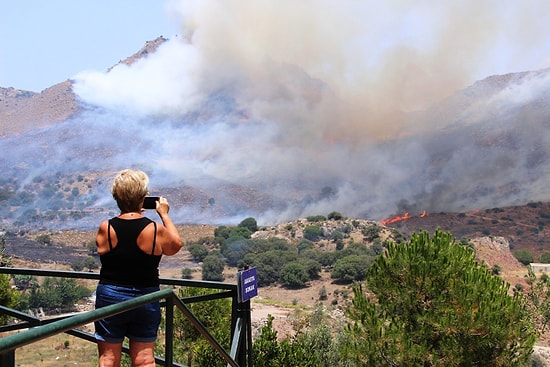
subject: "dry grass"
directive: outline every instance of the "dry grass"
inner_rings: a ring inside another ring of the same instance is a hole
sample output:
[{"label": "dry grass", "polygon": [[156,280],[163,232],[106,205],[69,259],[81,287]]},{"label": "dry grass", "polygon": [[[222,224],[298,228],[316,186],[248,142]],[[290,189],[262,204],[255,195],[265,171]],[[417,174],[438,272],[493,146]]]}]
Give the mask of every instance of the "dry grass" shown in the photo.
[{"label": "dry grass", "polygon": [[[96,344],[65,334],[59,334],[17,349],[15,354],[16,366],[21,367],[34,367],[38,366],[45,367],[93,366],[97,366],[97,349]],[[68,341],[68,347],[65,346]]]}]

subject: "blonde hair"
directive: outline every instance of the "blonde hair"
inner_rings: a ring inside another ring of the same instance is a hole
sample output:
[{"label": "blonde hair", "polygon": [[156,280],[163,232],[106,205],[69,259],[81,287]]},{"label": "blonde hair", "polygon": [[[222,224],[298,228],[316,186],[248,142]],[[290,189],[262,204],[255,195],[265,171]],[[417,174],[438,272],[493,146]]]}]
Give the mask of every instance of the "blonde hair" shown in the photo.
[{"label": "blonde hair", "polygon": [[122,213],[131,212],[138,212],[141,208],[141,202],[148,193],[148,188],[149,179],[146,173],[140,170],[125,169],[125,170],[120,171],[114,179],[111,191],[113,197],[116,201],[118,206]]}]

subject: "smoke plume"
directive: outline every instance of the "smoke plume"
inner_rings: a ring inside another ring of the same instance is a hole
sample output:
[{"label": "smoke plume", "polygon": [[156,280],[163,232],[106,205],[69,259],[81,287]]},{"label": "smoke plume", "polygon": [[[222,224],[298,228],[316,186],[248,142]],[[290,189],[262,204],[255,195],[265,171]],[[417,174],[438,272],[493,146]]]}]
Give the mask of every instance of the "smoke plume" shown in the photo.
[{"label": "smoke plume", "polygon": [[541,133],[548,122],[548,110],[537,109],[549,87],[550,77],[544,72],[475,81],[493,75],[537,69],[550,65],[550,56],[543,47],[550,25],[543,17],[550,9],[547,1],[413,1],[347,1],[187,0],[167,3],[168,14],[179,21],[182,29],[153,53],[129,66],[120,63],[108,72],[85,71],[73,77],[75,92],[88,107],[87,112],[49,132],[54,140],[64,130],[64,147],[45,153],[58,157],[70,154],[70,147],[87,153],[82,161],[65,162],[58,170],[116,170],[134,165],[150,172],[153,184],[160,188],[194,187],[205,191],[220,205],[231,206],[232,199],[217,188],[224,186],[241,186],[269,199],[270,206],[224,211],[229,217],[221,219],[186,208],[173,209],[178,220],[203,222],[232,221],[253,215],[261,224],[271,224],[304,216],[338,211],[347,216],[380,219],[400,211],[454,211],[519,204],[550,198],[547,185],[548,134]]}]

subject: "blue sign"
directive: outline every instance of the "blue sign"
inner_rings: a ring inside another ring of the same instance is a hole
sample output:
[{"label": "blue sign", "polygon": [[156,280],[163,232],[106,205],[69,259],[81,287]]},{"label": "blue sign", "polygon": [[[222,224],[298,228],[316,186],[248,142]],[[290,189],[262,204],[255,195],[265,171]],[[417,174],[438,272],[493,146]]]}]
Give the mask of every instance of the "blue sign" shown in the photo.
[{"label": "blue sign", "polygon": [[257,272],[256,268],[251,268],[246,270],[238,272],[238,276],[240,288],[240,302],[245,302],[258,295],[258,287]]}]

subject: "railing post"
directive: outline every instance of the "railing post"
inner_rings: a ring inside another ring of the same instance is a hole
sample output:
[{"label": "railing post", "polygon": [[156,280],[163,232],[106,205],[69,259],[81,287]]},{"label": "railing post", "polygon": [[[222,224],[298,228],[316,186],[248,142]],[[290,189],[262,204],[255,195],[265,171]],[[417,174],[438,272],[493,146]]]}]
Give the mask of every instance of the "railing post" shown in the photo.
[{"label": "railing post", "polygon": [[172,296],[166,298],[166,303],[165,310],[166,314],[165,341],[165,367],[173,367],[173,348],[174,326],[173,322],[174,314],[174,304],[173,299],[174,295],[170,295]]},{"label": "railing post", "polygon": [[0,355],[0,366],[3,367],[15,367],[15,350],[11,350],[1,354]]},{"label": "railing post", "polygon": [[242,347],[239,349],[238,358],[239,365],[251,367],[253,366],[252,339],[251,322],[251,304],[250,300],[240,303],[239,304],[239,312],[244,322],[242,334],[240,335]]}]

